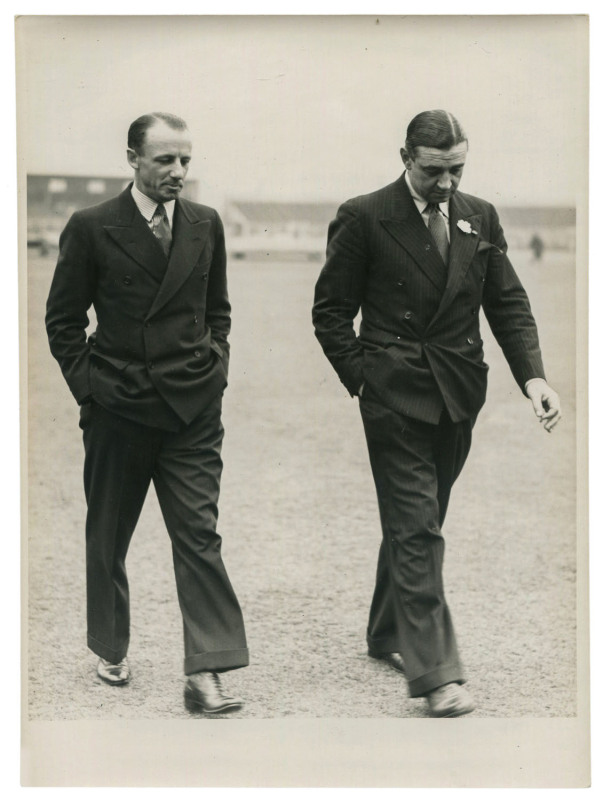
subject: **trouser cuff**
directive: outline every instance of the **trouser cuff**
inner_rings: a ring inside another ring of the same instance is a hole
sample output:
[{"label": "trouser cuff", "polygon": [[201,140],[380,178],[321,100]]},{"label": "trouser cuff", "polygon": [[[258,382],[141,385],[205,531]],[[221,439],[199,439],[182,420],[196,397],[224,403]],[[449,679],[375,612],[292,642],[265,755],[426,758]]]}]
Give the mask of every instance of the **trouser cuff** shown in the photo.
[{"label": "trouser cuff", "polygon": [[126,642],[122,649],[116,650],[108,646],[89,635],[87,637],[87,645],[95,654],[111,663],[118,664],[127,654],[128,646],[129,642]]},{"label": "trouser cuff", "polygon": [[408,681],[408,688],[410,697],[420,697],[437,688],[445,684],[452,683],[457,683],[462,684],[466,682],[461,667],[457,664],[451,665],[442,665],[418,678]]},{"label": "trouser cuff", "polygon": [[188,675],[203,671],[221,672],[241,668],[249,665],[249,653],[247,648],[242,649],[198,654],[185,657],[184,662],[184,673]]}]

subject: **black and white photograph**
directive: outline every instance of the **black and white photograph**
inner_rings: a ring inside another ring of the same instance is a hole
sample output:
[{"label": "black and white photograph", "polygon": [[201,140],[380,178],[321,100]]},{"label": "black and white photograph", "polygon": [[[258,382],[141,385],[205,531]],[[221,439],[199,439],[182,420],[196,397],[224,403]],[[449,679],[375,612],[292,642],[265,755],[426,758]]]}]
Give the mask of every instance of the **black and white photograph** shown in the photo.
[{"label": "black and white photograph", "polygon": [[589,701],[587,445],[588,16],[580,14],[473,16],[360,16],[331,16],[27,16],[16,18],[22,445],[22,783],[26,786],[120,786],[581,787],[589,785]]}]

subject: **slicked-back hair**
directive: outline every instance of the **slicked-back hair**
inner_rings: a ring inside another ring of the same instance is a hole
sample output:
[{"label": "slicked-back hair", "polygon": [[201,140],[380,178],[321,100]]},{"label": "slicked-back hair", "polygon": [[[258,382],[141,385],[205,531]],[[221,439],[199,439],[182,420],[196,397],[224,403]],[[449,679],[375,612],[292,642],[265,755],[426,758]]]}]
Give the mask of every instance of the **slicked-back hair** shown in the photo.
[{"label": "slicked-back hair", "polygon": [[422,112],[413,118],[408,125],[405,148],[411,158],[416,158],[416,148],[420,146],[446,150],[468,141],[465,132],[456,118],[447,111],[439,109]]},{"label": "slicked-back hair", "polygon": [[128,132],[127,147],[140,154],[144,145],[145,136],[148,129],[161,121],[165,123],[174,130],[187,130],[188,126],[183,119],[175,115],[165,112],[153,112],[141,116],[131,123]]}]

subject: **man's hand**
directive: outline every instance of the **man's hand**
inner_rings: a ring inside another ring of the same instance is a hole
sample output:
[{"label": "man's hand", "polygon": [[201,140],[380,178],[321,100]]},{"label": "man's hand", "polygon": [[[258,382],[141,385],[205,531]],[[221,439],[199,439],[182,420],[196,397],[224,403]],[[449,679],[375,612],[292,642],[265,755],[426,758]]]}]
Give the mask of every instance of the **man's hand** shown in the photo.
[{"label": "man's hand", "polygon": [[527,394],[531,400],[533,405],[534,411],[547,432],[551,432],[562,418],[560,400],[558,395],[547,383],[544,379],[538,378],[527,382],[525,388]]}]

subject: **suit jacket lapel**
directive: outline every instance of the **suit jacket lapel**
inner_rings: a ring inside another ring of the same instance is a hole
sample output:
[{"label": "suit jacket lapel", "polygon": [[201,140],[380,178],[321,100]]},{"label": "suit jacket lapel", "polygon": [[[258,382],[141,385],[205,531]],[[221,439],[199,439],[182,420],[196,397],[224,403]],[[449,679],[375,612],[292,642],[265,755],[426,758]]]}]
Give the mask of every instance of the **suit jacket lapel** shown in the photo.
[{"label": "suit jacket lapel", "polygon": [[403,175],[393,186],[394,192],[390,212],[387,216],[381,219],[381,224],[390,235],[403,247],[438,290],[444,292],[446,285],[446,269],[438,250],[412,198]]},{"label": "suit jacket lapel", "polygon": [[166,269],[166,261],[165,256],[149,228],[147,223],[140,213],[128,187],[119,197],[117,214],[113,224],[103,226],[108,234],[122,250],[159,283],[163,280]]},{"label": "suit jacket lapel", "polygon": [[152,316],[171,299],[193,270],[206,244],[210,229],[210,220],[200,220],[191,206],[178,199],[175,210],[172,237],[172,245],[168,263],[164,278],[149,312],[148,317]]},{"label": "suit jacket lapel", "polygon": [[[434,318],[435,319],[449,306],[458,291],[476,251],[479,241],[479,233],[481,226],[481,215],[473,213],[471,208],[462,195],[454,194],[450,201],[450,249],[449,254],[448,277],[445,291],[438,310]],[[458,222],[462,220],[468,222],[475,233],[465,232],[458,227]]]}]

